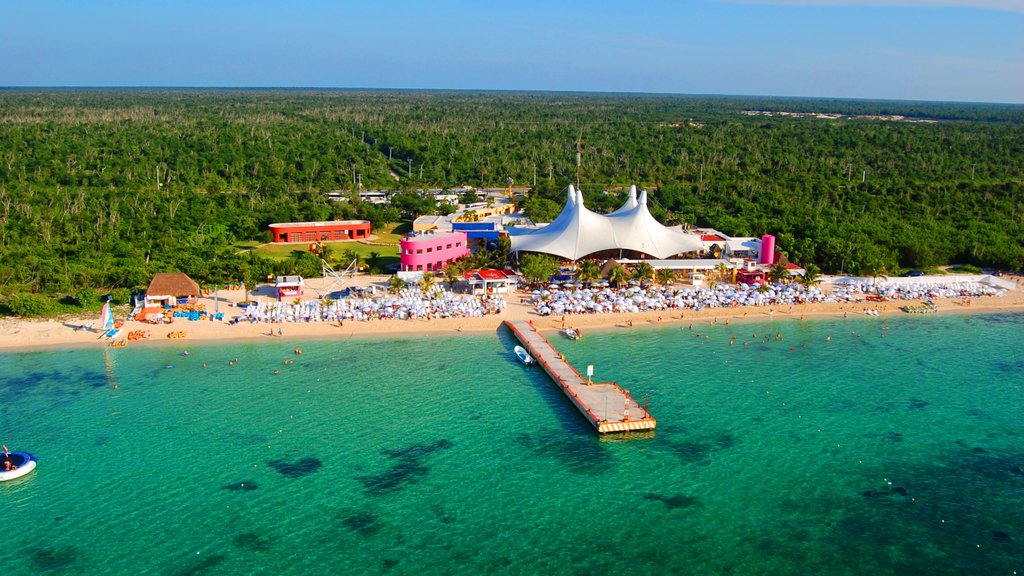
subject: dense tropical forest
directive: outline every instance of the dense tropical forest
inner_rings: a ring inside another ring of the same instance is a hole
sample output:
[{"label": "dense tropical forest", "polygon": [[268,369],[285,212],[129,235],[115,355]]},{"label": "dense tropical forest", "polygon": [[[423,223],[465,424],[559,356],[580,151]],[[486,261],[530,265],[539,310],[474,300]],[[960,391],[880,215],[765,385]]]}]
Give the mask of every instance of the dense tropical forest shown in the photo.
[{"label": "dense tropical forest", "polygon": [[[792,261],[817,263],[825,272],[890,273],[954,262],[1016,270],[1024,267],[1024,107],[1008,105],[567,93],[233,90],[11,90],[0,90],[0,295],[65,295],[143,287],[154,271],[182,270],[203,283],[262,277],[303,263],[270,261],[238,249],[240,240],[265,240],[270,222],[343,218],[368,218],[378,227],[439,209],[418,189],[505,185],[508,179],[532,189],[522,201],[525,210],[540,218],[561,207],[564,187],[576,180],[577,145],[582,145],[581,185],[591,207],[610,209],[621,203],[621,189],[633,183],[650,190],[652,213],[666,223],[712,226],[734,235],[775,234]],[[390,206],[328,200],[325,191],[354,192],[358,186],[403,191]],[[748,115],[750,111],[843,113],[843,118]],[[877,119],[872,115],[901,115],[905,120]]]}]

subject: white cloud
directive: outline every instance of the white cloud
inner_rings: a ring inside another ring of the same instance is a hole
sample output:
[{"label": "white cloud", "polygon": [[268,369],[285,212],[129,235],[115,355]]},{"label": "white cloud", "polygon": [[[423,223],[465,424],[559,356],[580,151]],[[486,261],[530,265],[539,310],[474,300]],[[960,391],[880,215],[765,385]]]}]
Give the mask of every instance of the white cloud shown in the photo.
[{"label": "white cloud", "polygon": [[933,8],[962,8],[1024,13],[1024,0],[717,0],[721,2],[739,4],[777,5],[798,6],[837,7],[910,7]]}]

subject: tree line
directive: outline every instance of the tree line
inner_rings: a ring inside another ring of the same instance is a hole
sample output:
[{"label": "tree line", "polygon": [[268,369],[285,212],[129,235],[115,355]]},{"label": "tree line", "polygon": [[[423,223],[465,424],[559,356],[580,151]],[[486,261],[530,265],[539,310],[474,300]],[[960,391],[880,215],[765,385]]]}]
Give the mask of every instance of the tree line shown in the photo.
[{"label": "tree line", "polygon": [[[269,222],[364,218],[380,225],[443,210],[417,190],[433,187],[528,185],[523,209],[541,219],[562,206],[565,186],[577,180],[577,148],[582,148],[579,178],[590,208],[607,211],[620,205],[624,188],[633,183],[649,189],[651,210],[663,223],[714,226],[733,235],[777,234],[780,246],[798,263],[817,262],[825,272],[873,273],[956,262],[1017,270],[1024,266],[1024,106],[937,103],[553,93],[195,90],[0,90],[0,293],[72,294],[84,286],[104,290],[142,287],[155,271],[182,270],[204,284],[239,279],[249,270],[270,271],[283,266],[237,250],[236,241],[265,239]],[[746,116],[743,110],[760,110],[899,115],[938,122],[912,123],[852,118],[840,119]],[[401,191],[390,207],[362,203],[355,193],[361,187]],[[329,190],[345,196],[345,203],[327,199]]]}]

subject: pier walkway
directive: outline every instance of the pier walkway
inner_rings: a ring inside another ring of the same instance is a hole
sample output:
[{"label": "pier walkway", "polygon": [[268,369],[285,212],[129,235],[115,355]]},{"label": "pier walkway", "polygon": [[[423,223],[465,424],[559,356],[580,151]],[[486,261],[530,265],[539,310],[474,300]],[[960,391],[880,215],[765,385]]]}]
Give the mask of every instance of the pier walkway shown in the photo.
[{"label": "pier walkway", "polygon": [[588,385],[587,381],[529,322],[521,320],[505,320],[505,324],[585,418],[601,433],[653,430],[656,426],[656,420],[621,387],[614,383],[593,383]]}]

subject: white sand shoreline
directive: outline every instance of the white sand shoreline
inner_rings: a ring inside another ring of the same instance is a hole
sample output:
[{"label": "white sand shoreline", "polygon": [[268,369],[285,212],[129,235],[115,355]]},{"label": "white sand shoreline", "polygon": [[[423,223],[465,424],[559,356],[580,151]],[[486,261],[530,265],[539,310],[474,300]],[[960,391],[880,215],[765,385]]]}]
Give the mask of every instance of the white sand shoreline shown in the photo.
[{"label": "white sand shoreline", "polygon": [[[525,293],[506,295],[507,307],[500,314],[481,317],[407,320],[392,319],[344,322],[343,326],[328,322],[274,323],[241,323],[229,325],[228,321],[243,311],[233,305],[244,298],[244,291],[220,291],[217,308],[225,314],[225,321],[191,321],[179,319],[172,324],[155,325],[133,321],[125,322],[121,336],[138,329],[151,332],[148,339],[128,343],[127,348],[165,344],[183,347],[212,342],[255,341],[281,341],[298,342],[311,339],[381,338],[496,333],[505,319],[532,320],[539,330],[559,330],[562,324],[562,316],[539,316],[530,305],[519,301]],[[916,301],[888,301],[884,302],[826,303],[718,308],[678,309],[625,313],[566,315],[565,324],[584,330],[628,329],[631,321],[633,329],[664,324],[695,325],[742,323],[746,321],[863,318],[865,308],[878,310],[881,317],[904,316],[899,307],[920,303]],[[91,317],[59,320],[0,319],[0,353],[37,350],[108,346],[109,342],[96,331],[76,330],[77,326],[96,323],[96,318]],[[1024,290],[1016,289],[998,297],[978,297],[967,307],[959,299],[938,299],[939,314],[962,313],[1003,313],[1024,312]],[[356,283],[380,285],[384,280],[380,277],[359,277]],[[213,298],[200,298],[208,311],[214,311]],[[167,334],[183,330],[187,336],[182,339],[170,339]],[[262,301],[273,301],[268,296],[258,296]]]}]

